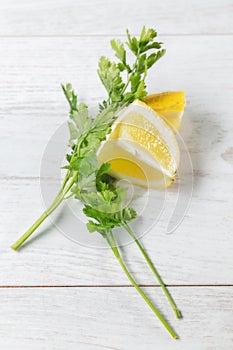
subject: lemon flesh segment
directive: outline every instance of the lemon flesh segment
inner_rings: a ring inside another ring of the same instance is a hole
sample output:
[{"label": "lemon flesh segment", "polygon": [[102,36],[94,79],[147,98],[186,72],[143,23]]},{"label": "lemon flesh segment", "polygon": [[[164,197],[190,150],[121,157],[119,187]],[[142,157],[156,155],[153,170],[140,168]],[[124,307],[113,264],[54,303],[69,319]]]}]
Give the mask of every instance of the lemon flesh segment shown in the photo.
[{"label": "lemon flesh segment", "polygon": [[103,143],[98,152],[99,163],[108,162],[111,164],[111,174],[119,179],[125,179],[129,181],[133,184],[145,187],[152,187],[159,188],[169,186],[175,177],[179,161],[179,149],[173,132],[166,123],[162,120],[160,116],[144,103],[139,101],[136,101],[122,111],[113,125],[112,131],[107,140]]},{"label": "lemon flesh segment", "polygon": [[109,173],[109,174],[118,179],[125,180],[134,185],[142,187],[159,188],[163,188],[171,185],[172,179],[163,174],[163,172],[156,169],[152,167],[146,163],[138,159],[130,152],[126,150],[127,144],[125,145],[118,140],[112,140],[110,143],[110,141],[104,146],[99,154],[98,158],[100,163],[106,162],[110,163],[111,167]]},{"label": "lemon flesh segment", "polygon": [[185,106],[186,102],[185,101],[185,93],[182,91],[172,91],[170,92],[166,92],[155,94],[151,94],[145,97],[145,103],[157,112],[173,129],[176,133],[180,127]]}]

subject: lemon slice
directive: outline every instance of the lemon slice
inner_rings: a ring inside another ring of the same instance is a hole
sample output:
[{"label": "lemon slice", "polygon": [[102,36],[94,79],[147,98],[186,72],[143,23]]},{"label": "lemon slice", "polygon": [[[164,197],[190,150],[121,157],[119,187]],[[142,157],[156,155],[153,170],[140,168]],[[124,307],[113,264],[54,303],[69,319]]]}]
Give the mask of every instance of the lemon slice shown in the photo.
[{"label": "lemon slice", "polygon": [[176,91],[172,92],[166,92],[155,94],[151,94],[145,97],[145,103],[157,112],[173,129],[176,133],[180,127],[185,106],[185,93],[182,91]]},{"label": "lemon slice", "polygon": [[155,111],[144,103],[137,100],[124,109],[119,115],[112,127],[112,131],[105,142],[103,142],[98,151],[98,158],[100,163],[107,162],[111,164],[110,174],[117,178],[126,180],[135,185],[154,188],[161,188],[169,186],[175,178],[179,161],[179,148],[173,131]]}]

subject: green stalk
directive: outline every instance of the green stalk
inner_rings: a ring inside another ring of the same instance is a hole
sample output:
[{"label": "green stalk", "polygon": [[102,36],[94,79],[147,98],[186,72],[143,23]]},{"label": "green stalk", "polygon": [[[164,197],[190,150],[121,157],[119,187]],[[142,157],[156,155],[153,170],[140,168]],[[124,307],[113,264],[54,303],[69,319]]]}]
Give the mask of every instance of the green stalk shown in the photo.
[{"label": "green stalk", "polygon": [[150,258],[144,249],[140,242],[137,238],[132,230],[127,223],[123,222],[122,221],[122,225],[129,234],[134,240],[142,253],[145,259],[158,281],[168,300],[171,306],[175,313],[177,318],[182,318],[182,315],[172,297],[166,286],[163,281],[157,270],[153,264]]},{"label": "green stalk", "polygon": [[177,334],[168,323],[165,319],[152,302],[143,291],[134,279],[127,268],[123,261],[121,257],[112,233],[113,232],[108,232],[106,236],[107,241],[114,254],[122,268],[124,272],[132,284],[151,309],[161,322],[170,334],[174,339],[178,339],[179,338]]},{"label": "green stalk", "polygon": [[32,234],[41,224],[61,203],[65,198],[65,196],[69,191],[74,183],[77,175],[77,170],[73,175],[70,182],[67,186],[67,183],[69,179],[68,172],[67,173],[60,190],[52,203],[49,207],[33,224],[13,245],[10,247],[14,250],[17,250]]}]

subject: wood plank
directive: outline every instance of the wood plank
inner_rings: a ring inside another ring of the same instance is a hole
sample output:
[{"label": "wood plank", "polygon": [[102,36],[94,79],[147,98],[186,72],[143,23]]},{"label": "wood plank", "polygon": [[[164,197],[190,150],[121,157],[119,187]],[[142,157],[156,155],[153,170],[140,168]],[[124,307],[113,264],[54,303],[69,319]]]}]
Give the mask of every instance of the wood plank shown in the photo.
[{"label": "wood plank", "polygon": [[[6,181],[4,187],[1,181],[1,201],[0,205],[1,219],[0,237],[1,247],[0,257],[1,269],[0,285],[99,285],[112,284],[116,285],[129,283],[115,259],[111,251],[104,249],[106,245],[102,238],[96,233],[91,235],[87,230],[80,214],[81,208],[78,202],[71,208],[78,214],[78,218],[74,221],[68,206],[64,206],[53,218],[53,226],[48,219],[21,252],[13,252],[9,247],[28,227],[42,213],[43,207],[40,196],[40,187],[37,181]],[[157,222],[154,223],[156,203],[157,191],[151,193],[150,203],[147,208],[132,225],[139,235],[149,229],[148,233],[143,236],[143,244],[168,285],[210,284],[233,284],[231,239],[232,233],[232,190],[225,193],[221,201],[221,186],[212,189],[213,194],[207,193],[208,179],[204,181],[200,179],[202,191],[192,198],[191,205],[184,219],[175,232],[170,235],[166,235],[166,228],[177,198],[175,193],[169,193],[164,204],[164,209]],[[135,244],[129,244],[123,248],[123,255],[130,269],[140,283],[151,284],[156,283]],[[128,243],[128,236],[118,230],[117,237]],[[137,208],[140,203],[136,200],[133,205]],[[64,230],[65,236],[58,230]]]},{"label": "wood plank", "polygon": [[[0,139],[1,159],[0,168],[1,184],[1,195],[0,210],[3,215],[1,226],[2,253],[0,257],[2,269],[1,285],[94,284],[128,284],[119,267],[113,270],[114,260],[109,251],[106,256],[109,258],[103,261],[103,251],[79,246],[66,239],[53,228],[49,234],[42,235],[18,255],[7,248],[37,217],[43,209],[40,197],[40,186],[38,182],[40,163],[45,146],[54,131],[65,118],[67,107],[59,87],[59,82],[72,81],[85,101],[91,101],[93,107],[104,95],[104,91],[100,87],[96,73],[97,58],[103,53],[110,52],[106,38],[102,38],[97,43],[94,38],[48,39],[44,38],[28,39],[1,39],[0,94],[2,99],[0,107],[1,135]],[[190,152],[194,168],[195,184],[191,206],[182,224],[172,236],[165,235],[169,217],[177,200],[178,187],[174,186],[169,189],[164,213],[156,225],[145,238],[144,243],[168,284],[232,284],[232,257],[230,246],[232,227],[232,150],[232,82],[229,78],[232,70],[231,60],[232,48],[227,37],[215,38],[180,37],[175,40],[167,37],[165,41],[168,49],[167,56],[158,65],[151,74],[148,83],[148,91],[155,91],[169,89],[186,89],[188,104],[181,131]],[[141,283],[154,283],[154,278],[146,273],[140,255],[129,245],[128,260],[131,268]],[[137,229],[144,231],[146,225],[153,221],[155,216],[152,205],[149,211],[143,212]],[[95,244],[96,238],[88,234],[88,245]],[[80,233],[85,236],[84,224],[80,224]],[[196,47],[205,54],[201,56],[196,54]],[[156,198],[160,192],[155,192],[152,198]],[[85,49],[79,50],[81,43]],[[222,49],[216,51],[216,46]]]},{"label": "wood plank", "polygon": [[[111,55],[108,39],[102,38],[97,42],[95,38],[76,38],[66,39],[59,38],[10,39],[0,39],[1,56],[0,61],[0,92],[1,96],[0,115],[1,126],[0,131],[0,149],[4,150],[1,155],[0,176],[39,176],[40,163],[47,142],[60,124],[66,120],[67,112],[67,105],[60,88],[60,83],[71,81],[76,88],[81,99],[90,104],[92,108],[106,96],[96,73],[98,57],[104,54]],[[230,174],[232,170],[231,158],[221,156],[230,151],[232,146],[232,117],[231,112],[233,85],[229,78],[232,74],[232,66],[231,62],[232,50],[228,37],[195,37],[189,38],[185,37],[173,38],[164,37],[167,50],[167,54],[150,73],[148,79],[148,92],[185,89],[187,96],[187,106],[181,133],[190,151],[195,170],[201,175],[206,174],[211,175],[217,172]],[[202,54],[197,54],[197,47]],[[221,46],[221,51],[215,48]]]},{"label": "wood plank", "polygon": [[56,350],[72,349],[93,350],[106,349],[151,350],[155,348],[179,350],[211,350],[215,349],[222,350],[232,350],[232,306],[233,288],[172,288],[172,292],[183,313],[184,319],[176,320],[158,288],[145,288],[145,290],[153,299],[179,334],[181,339],[177,341],[172,339],[133,288],[72,288],[66,289],[62,288],[10,289],[0,289],[1,305],[0,327],[1,345],[5,350],[13,350],[17,349],[34,350],[45,348]]},{"label": "wood plank", "polygon": [[142,2],[136,2],[132,0],[119,0],[116,2],[111,2],[104,0],[77,1],[73,0],[43,0],[39,1],[33,0],[25,0],[22,2],[17,2],[13,0],[6,1],[8,2],[0,1],[0,35],[16,36],[29,35],[71,35],[90,34],[97,35],[122,34],[128,28],[135,32],[139,31],[143,24],[157,28],[160,33],[167,34],[198,34],[233,33],[232,20],[231,16],[232,8],[232,2],[228,0],[206,2],[194,0],[189,1],[177,0],[175,6],[173,0],[163,0],[163,2],[156,0],[146,0]]}]

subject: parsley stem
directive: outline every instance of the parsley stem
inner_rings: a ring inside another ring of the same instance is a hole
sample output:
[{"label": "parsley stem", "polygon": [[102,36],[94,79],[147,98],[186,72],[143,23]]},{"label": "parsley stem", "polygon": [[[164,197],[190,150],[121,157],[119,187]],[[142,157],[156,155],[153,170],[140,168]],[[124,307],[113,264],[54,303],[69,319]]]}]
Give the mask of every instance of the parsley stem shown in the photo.
[{"label": "parsley stem", "polygon": [[122,225],[129,234],[133,239],[139,248],[143,255],[150,268],[157,279],[167,298],[171,306],[174,311],[177,318],[182,318],[182,315],[177,306],[171,295],[163,281],[161,277],[144,248],[143,247],[140,242],[135,235],[133,231],[127,223],[123,222],[122,221]]},{"label": "parsley stem", "polygon": [[121,92],[122,95],[122,97],[127,88],[129,84],[131,79],[131,75],[128,75],[128,78]]},{"label": "parsley stem", "polygon": [[113,235],[112,232],[108,232],[106,236],[107,241],[114,254],[123,270],[130,281],[135,288],[149,306],[164,326],[170,334],[174,339],[178,339],[178,336],[162,315],[152,302],[143,291],[134,279],[127,268],[121,257],[120,253],[118,249]]},{"label": "parsley stem", "polygon": [[73,175],[70,182],[67,185],[69,178],[70,177],[66,176],[60,189],[57,195],[52,203],[49,207],[33,224],[13,245],[10,247],[14,250],[17,250],[32,234],[42,223],[61,203],[64,199],[66,194],[68,193],[75,181],[77,174],[77,170]]},{"label": "parsley stem", "polygon": [[132,75],[136,73],[138,61],[140,53],[137,53],[136,58],[136,60],[131,70],[131,71],[130,75],[128,72],[127,76],[127,80],[121,92],[121,96],[122,94],[122,97],[125,92],[128,86],[131,81]]}]

